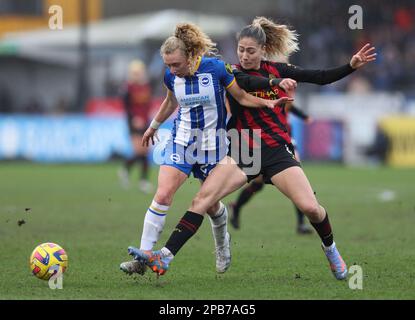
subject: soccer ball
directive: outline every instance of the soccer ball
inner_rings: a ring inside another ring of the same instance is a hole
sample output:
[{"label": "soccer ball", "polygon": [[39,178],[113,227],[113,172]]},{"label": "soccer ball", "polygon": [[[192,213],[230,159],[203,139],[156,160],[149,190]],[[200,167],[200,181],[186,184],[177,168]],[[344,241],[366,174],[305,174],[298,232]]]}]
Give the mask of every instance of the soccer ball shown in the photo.
[{"label": "soccer ball", "polygon": [[57,273],[60,268],[60,273],[64,273],[68,265],[68,258],[66,253],[64,249],[58,245],[53,243],[44,243],[37,246],[32,253],[30,257],[30,268],[33,274],[38,278],[44,280],[49,280],[51,276]]}]

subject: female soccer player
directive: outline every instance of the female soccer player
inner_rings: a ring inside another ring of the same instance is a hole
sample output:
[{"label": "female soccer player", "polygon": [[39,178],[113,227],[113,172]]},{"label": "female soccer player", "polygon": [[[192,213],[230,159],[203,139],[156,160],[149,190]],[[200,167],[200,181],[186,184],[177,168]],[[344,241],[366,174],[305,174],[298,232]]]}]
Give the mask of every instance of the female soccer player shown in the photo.
[{"label": "female soccer player", "polygon": [[141,163],[141,176],[139,182],[139,187],[142,192],[146,193],[151,192],[152,186],[148,179],[148,162],[147,155],[149,149],[141,144],[142,137],[149,123],[149,118],[151,98],[151,88],[148,80],[146,68],[143,62],[138,60],[133,60],[129,66],[129,79],[123,90],[123,99],[125,111],[127,118],[130,136],[134,155],[130,158],[125,160],[123,166],[118,172],[119,179],[123,187],[127,188],[130,184],[129,177],[132,167],[136,163]]},{"label": "female soccer player", "polygon": [[[265,181],[269,181],[291,200],[308,218],[322,240],[322,246],[335,278],[341,280],[347,277],[347,268],[333,240],[333,235],[327,212],[318,202],[299,162],[295,160],[292,150],[291,140],[286,128],[287,119],[284,109],[276,108],[272,109],[262,108],[255,109],[247,108],[228,95],[234,120],[230,123],[242,134],[244,129],[261,129],[259,137],[255,130],[248,138],[250,146],[254,149],[254,142],[260,140],[261,164],[261,172],[255,175],[247,173],[244,165],[231,158],[235,156],[233,152],[219,163],[210,174],[193,200],[190,207],[172,233],[165,246],[160,251],[150,251],[136,250],[130,253],[140,259],[144,259],[149,267],[161,276],[168,270],[169,264],[180,249],[197,231],[203,220],[203,216],[210,206],[262,173]],[[341,79],[367,63],[376,59],[376,53],[373,53],[374,48],[367,44],[353,56],[348,64],[337,68],[326,70],[303,70],[294,66],[282,63],[274,63],[262,58],[271,59],[274,54],[282,54],[287,56],[298,49],[297,34],[283,25],[279,25],[263,17],[254,19],[252,24],[243,28],[238,37],[238,55],[241,62],[240,68],[252,74],[280,77],[288,77],[300,82],[307,82],[319,84],[326,84]],[[258,91],[254,95],[272,99],[278,98],[270,92]]]},{"label": "female soccer player", "polygon": [[[231,210],[230,222],[232,226],[236,229],[240,229],[240,215],[242,207],[246,205],[252,198],[255,195],[264,188],[265,183],[262,175],[261,175],[251,181],[247,186],[242,189],[237,198],[236,201],[229,203],[228,206]],[[303,213],[294,205],[295,210],[297,219],[297,225],[296,229],[298,234],[303,235],[311,234],[312,230],[305,221],[305,217]],[[311,118],[305,112],[293,105],[288,108],[290,113],[294,114],[305,122],[309,122]],[[297,161],[301,161],[298,153],[293,138],[292,142],[294,149],[294,154]],[[289,123],[288,128],[289,132],[292,132]]]},{"label": "female soccer player", "polygon": [[[177,25],[174,35],[168,38],[161,47],[161,54],[167,67],[164,78],[164,83],[167,88],[167,95],[154,119],[144,134],[143,145],[148,146],[150,140],[154,143],[154,136],[161,123],[167,119],[179,104],[179,111],[172,130],[172,135],[165,148],[164,163],[160,166],[157,190],[152,202],[145,215],[140,247],[144,251],[152,250],[164,226],[167,213],[176,192],[192,172],[195,177],[203,181],[218,162],[226,156],[227,151],[225,94],[226,90],[238,103],[256,108],[263,107],[272,108],[293,99],[285,97],[275,100],[261,99],[248,94],[240,88],[236,82],[231,68],[219,59],[204,57],[216,53],[215,43],[195,25],[187,23]],[[226,229],[227,214],[225,205],[214,200],[205,211],[213,218],[211,220],[217,255],[217,272],[224,272],[229,266],[228,256],[230,237]],[[128,273],[143,273],[146,265],[133,261],[121,263],[120,269]],[[193,225],[193,221],[184,221],[190,229]],[[265,79],[267,86],[269,80]]]}]

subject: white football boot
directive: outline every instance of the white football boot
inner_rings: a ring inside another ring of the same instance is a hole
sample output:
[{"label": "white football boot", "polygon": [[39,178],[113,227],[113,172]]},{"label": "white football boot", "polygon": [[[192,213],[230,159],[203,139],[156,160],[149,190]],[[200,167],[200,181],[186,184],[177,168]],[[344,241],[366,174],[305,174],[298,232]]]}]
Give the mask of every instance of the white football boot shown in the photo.
[{"label": "white football boot", "polygon": [[228,231],[225,238],[225,243],[224,245],[220,247],[216,247],[216,269],[217,273],[225,273],[230,266],[231,264],[231,252],[230,247],[231,237]]},{"label": "white football boot", "polygon": [[124,262],[120,264],[120,270],[121,270],[129,275],[131,275],[134,273],[141,274],[139,275],[144,275],[145,272],[147,267],[144,261],[141,261],[134,260],[130,261]]}]

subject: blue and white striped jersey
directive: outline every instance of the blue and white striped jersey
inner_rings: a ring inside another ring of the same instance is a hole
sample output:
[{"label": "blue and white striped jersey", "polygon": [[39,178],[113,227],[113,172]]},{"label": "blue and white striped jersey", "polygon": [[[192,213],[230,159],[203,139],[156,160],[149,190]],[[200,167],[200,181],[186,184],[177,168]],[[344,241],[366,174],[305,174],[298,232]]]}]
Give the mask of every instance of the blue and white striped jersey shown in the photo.
[{"label": "blue and white striped jersey", "polygon": [[194,75],[181,78],[176,76],[170,72],[168,68],[165,70],[164,82],[168,89],[174,93],[179,105],[178,115],[174,122],[174,126],[172,132],[172,136],[174,143],[179,144],[185,147],[197,142],[197,149],[206,151],[215,150],[219,148],[227,148],[228,143],[226,138],[226,134],[217,134],[218,131],[226,131],[226,120],[227,114],[225,104],[225,89],[231,86],[236,81],[231,69],[226,67],[224,62],[216,58],[201,57],[198,61],[197,66],[197,70]]}]

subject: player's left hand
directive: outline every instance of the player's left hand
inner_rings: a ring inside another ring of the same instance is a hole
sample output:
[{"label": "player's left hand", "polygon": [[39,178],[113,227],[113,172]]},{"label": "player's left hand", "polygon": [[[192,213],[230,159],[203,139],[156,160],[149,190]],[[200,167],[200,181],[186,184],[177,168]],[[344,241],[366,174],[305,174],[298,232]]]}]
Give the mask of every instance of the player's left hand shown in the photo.
[{"label": "player's left hand", "polygon": [[142,146],[147,147],[149,147],[150,139],[153,146],[155,144],[154,139],[156,139],[156,141],[159,141],[157,134],[157,129],[155,129],[151,127],[149,127],[145,132],[142,139]]},{"label": "player's left hand", "polygon": [[375,47],[370,47],[370,43],[367,43],[351,58],[350,65],[353,69],[357,69],[363,66],[367,63],[376,60],[376,56],[377,54],[375,51],[374,53]]}]

